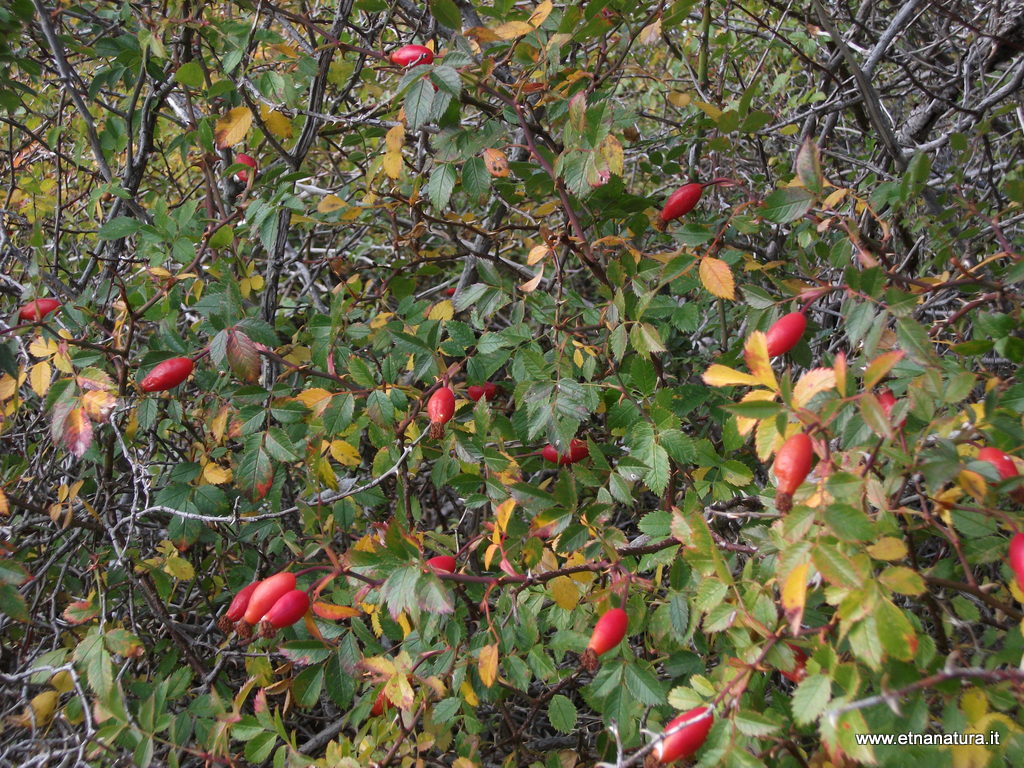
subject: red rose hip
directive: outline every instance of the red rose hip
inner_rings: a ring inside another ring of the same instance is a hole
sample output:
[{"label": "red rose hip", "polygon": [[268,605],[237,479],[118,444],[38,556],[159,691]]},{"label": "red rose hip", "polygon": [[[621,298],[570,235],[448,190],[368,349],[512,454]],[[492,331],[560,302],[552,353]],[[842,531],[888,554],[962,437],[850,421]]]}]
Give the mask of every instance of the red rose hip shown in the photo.
[{"label": "red rose hip", "polygon": [[582,666],[589,671],[594,671],[598,664],[598,657],[616,647],[625,637],[628,625],[628,616],[625,610],[618,608],[613,608],[604,613],[596,623],[587,648],[582,655],[580,661]]},{"label": "red rose hip", "polygon": [[579,439],[573,439],[570,443],[568,451],[565,455],[559,455],[554,446],[549,444],[542,449],[541,454],[544,459],[552,463],[556,463],[564,466],[574,464],[586,458],[589,454],[589,449],[586,441]]},{"label": "red rose hip", "polygon": [[1009,548],[1009,563],[1016,577],[1017,583],[1019,588],[1024,592],[1024,533],[1016,533],[1011,540]]},{"label": "red rose hip", "polygon": [[428,65],[432,63],[434,56],[433,52],[425,46],[412,44],[403,46],[397,49],[390,54],[389,59],[392,63],[405,68],[419,64]]},{"label": "red rose hip", "polygon": [[435,570],[450,573],[454,573],[456,566],[456,561],[455,557],[445,555],[441,555],[428,559],[426,562],[427,565]]},{"label": "red rose hip", "polygon": [[494,399],[498,390],[498,386],[491,382],[486,382],[481,385],[472,385],[467,388],[467,395],[471,400],[476,401],[483,399],[490,401]]},{"label": "red rose hip", "polygon": [[455,402],[454,393],[450,387],[444,386],[435,391],[428,401],[427,406],[427,411],[430,422],[430,437],[437,440],[444,435],[444,425],[454,416]]},{"label": "red rose hip", "polygon": [[190,358],[178,357],[160,362],[143,380],[140,385],[141,391],[148,392],[164,391],[174,388],[184,381],[193,371],[194,363]]},{"label": "red rose hip", "polygon": [[[244,153],[237,153],[234,159],[234,162],[244,164],[253,169],[255,178],[255,171],[257,167],[256,159]],[[244,170],[240,170],[235,175],[237,180],[244,184],[248,182],[248,172]]]},{"label": "red rose hip", "polygon": [[296,585],[296,578],[294,573],[288,572],[280,572],[261,581],[253,592],[246,610],[243,616],[243,620],[250,625],[258,623],[283,595],[295,589]]},{"label": "red rose hip", "polygon": [[776,496],[776,507],[781,512],[788,512],[792,507],[792,496],[810,471],[813,457],[813,450],[810,438],[805,433],[799,432],[788,438],[777,453],[773,468],[773,472],[778,480],[778,488]]},{"label": "red rose hip", "polygon": [[800,340],[806,328],[806,317],[800,312],[794,312],[783,316],[770,327],[766,333],[767,348],[769,357],[774,357],[785,353],[792,349]]},{"label": "red rose hip", "polygon": [[695,182],[681,186],[670,195],[659,215],[662,226],[688,213],[694,208],[701,198],[704,184]]},{"label": "red rose hip", "polygon": [[30,322],[39,322],[47,315],[61,306],[58,300],[51,298],[44,298],[31,301],[22,306],[18,311],[18,318],[23,321]]},{"label": "red rose hip", "polygon": [[278,599],[262,618],[261,623],[261,635],[265,637],[272,636],[276,630],[290,626],[301,620],[308,610],[310,605],[309,595],[303,590],[295,589],[287,592]]},{"label": "red rose hip", "polygon": [[258,586],[260,582],[257,581],[250,584],[237,593],[230,604],[228,609],[218,622],[218,627],[226,633],[229,631],[234,623],[243,617],[253,593]]},{"label": "red rose hip", "polygon": [[644,765],[654,766],[661,764],[668,764],[692,756],[704,744],[713,722],[713,715],[708,707],[704,706],[689,710],[676,717],[666,725],[663,733],[667,733],[685,723],[689,723],[673,733],[657,744]]}]

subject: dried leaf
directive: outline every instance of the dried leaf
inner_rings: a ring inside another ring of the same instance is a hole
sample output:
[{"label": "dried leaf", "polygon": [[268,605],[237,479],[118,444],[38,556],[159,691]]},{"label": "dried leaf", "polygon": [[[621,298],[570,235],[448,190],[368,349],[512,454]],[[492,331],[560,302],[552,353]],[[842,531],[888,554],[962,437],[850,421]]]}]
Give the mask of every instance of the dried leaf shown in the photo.
[{"label": "dried leaf", "polygon": [[509,169],[507,157],[502,150],[494,148],[488,148],[483,150],[483,158],[486,167],[491,176],[498,178],[506,178],[509,174]]},{"label": "dried leaf", "polygon": [[86,413],[92,421],[99,423],[105,423],[116,405],[117,401],[116,397],[109,392],[102,390],[91,390],[85,392],[81,399],[81,403]]},{"label": "dried leaf", "polygon": [[543,277],[544,271],[543,264],[540,271],[531,279],[519,286],[520,290],[525,293],[530,293],[537,289]]}]

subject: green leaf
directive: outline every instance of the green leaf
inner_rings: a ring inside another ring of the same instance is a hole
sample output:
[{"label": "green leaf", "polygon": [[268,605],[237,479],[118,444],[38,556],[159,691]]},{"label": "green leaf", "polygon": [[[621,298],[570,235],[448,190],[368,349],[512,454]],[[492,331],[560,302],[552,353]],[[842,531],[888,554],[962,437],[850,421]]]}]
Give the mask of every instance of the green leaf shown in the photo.
[{"label": "green leaf", "polygon": [[406,96],[404,105],[408,128],[414,131],[426,123],[429,118],[434,97],[434,87],[427,79],[421,79],[413,84]]},{"label": "green leaf", "polygon": [[492,178],[488,172],[483,159],[479,155],[466,160],[462,168],[462,187],[471,201],[476,202],[483,198],[490,188]]},{"label": "green leaf", "polygon": [[456,180],[456,170],[451,164],[444,164],[435,167],[430,176],[427,186],[427,194],[436,210],[443,211],[448,205]]},{"label": "green leaf", "polygon": [[141,226],[141,222],[134,218],[121,216],[112,219],[101,226],[98,235],[101,239],[108,240],[114,240],[124,238],[134,234],[138,231]]},{"label": "green leaf", "polygon": [[267,431],[265,445],[267,451],[272,458],[285,462],[294,461],[299,461],[304,457],[284,431],[284,430],[278,427],[272,427]]},{"label": "green leaf", "polygon": [[458,8],[452,0],[430,0],[430,12],[439,23],[452,30],[457,33],[461,32],[462,26],[462,20],[461,13]]},{"label": "green leaf", "polygon": [[761,213],[764,218],[775,223],[787,223],[800,218],[810,209],[813,202],[813,195],[807,190],[800,187],[787,187],[771,193],[764,201]]},{"label": "green leaf", "polygon": [[270,455],[265,447],[262,434],[248,435],[244,441],[244,448],[242,456],[236,466],[235,479],[241,490],[254,500],[262,499],[269,490],[273,482],[274,470]]},{"label": "green leaf", "polygon": [[558,694],[552,697],[549,703],[548,714],[549,721],[554,729],[562,733],[571,733],[576,729],[577,721],[577,711],[575,705],[564,695]]},{"label": "green leaf", "polygon": [[179,67],[174,76],[175,81],[183,85],[193,88],[201,88],[204,84],[204,77],[202,68],[197,60],[192,59]]},{"label": "green leaf", "polygon": [[807,724],[813,722],[824,710],[831,699],[831,679],[821,674],[812,674],[803,680],[795,690],[792,700],[792,710],[795,721],[799,724]]}]

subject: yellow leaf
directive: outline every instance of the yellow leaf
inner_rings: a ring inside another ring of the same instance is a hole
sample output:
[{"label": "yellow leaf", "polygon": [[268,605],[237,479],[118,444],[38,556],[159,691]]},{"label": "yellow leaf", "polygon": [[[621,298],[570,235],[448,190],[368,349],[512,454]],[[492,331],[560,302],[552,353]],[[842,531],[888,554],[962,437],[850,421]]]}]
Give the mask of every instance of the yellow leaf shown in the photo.
[{"label": "yellow leaf", "polygon": [[716,387],[744,385],[755,386],[760,385],[760,380],[754,376],[728,367],[720,364],[713,364],[705,372],[702,377],[705,384]]},{"label": "yellow leaf", "polygon": [[195,576],[195,569],[188,560],[176,555],[167,558],[164,562],[162,569],[167,574],[180,581],[191,581]]},{"label": "yellow leaf", "polygon": [[839,351],[835,356],[833,368],[835,375],[837,389],[841,397],[846,397],[846,385],[847,367],[846,356],[843,351]]},{"label": "yellow leaf", "polygon": [[230,468],[224,468],[214,462],[208,462],[204,468],[203,473],[203,477],[206,482],[213,485],[217,485],[230,482],[232,478],[232,472]]},{"label": "yellow leaf", "polygon": [[80,458],[91,445],[93,433],[91,423],[86,416],[83,408],[75,408],[68,413],[63,425],[63,436],[65,445],[72,454]]},{"label": "yellow leaf", "polygon": [[721,116],[722,112],[719,108],[711,104],[702,101],[698,101],[693,103],[712,119],[717,121],[720,116]]},{"label": "yellow leaf", "polygon": [[543,277],[544,270],[543,265],[539,272],[532,278],[519,286],[520,290],[525,293],[530,293],[537,289]]},{"label": "yellow leaf", "polygon": [[291,122],[284,114],[265,105],[260,105],[260,111],[262,120],[271,133],[281,138],[287,139],[292,137],[293,131]]},{"label": "yellow leaf", "polygon": [[90,419],[98,423],[105,423],[116,404],[116,397],[112,394],[103,390],[89,390],[81,398],[82,405]]},{"label": "yellow leaf", "polygon": [[0,401],[11,398],[17,390],[17,381],[7,373],[0,375]]},{"label": "yellow leaf", "polygon": [[527,265],[532,266],[546,257],[552,250],[546,245],[536,245],[529,251],[527,259]]},{"label": "yellow leaf", "polygon": [[317,416],[322,415],[323,411],[329,406],[333,394],[321,388],[313,388],[304,390],[297,395],[296,399],[314,412]]},{"label": "yellow leaf", "polygon": [[599,152],[607,164],[609,171],[613,174],[622,176],[624,167],[624,151],[622,146],[618,139],[612,134],[608,134],[602,142],[599,148]]},{"label": "yellow leaf", "polygon": [[312,605],[312,609],[314,613],[322,618],[329,620],[339,620],[358,617],[362,614],[358,609],[348,606],[342,606],[321,601],[315,601]]},{"label": "yellow leaf", "polygon": [[957,484],[973,497],[977,502],[983,502],[985,498],[987,487],[987,481],[978,473],[971,470],[962,470],[957,477]]},{"label": "yellow leaf", "polygon": [[215,130],[216,143],[218,148],[223,149],[233,146],[243,139],[251,126],[252,120],[252,113],[247,107],[241,106],[233,109],[217,120]]},{"label": "yellow leaf", "polygon": [[907,546],[903,540],[895,537],[883,537],[867,548],[867,552],[874,558],[878,560],[889,561],[900,560],[907,556],[908,551]]},{"label": "yellow leaf", "polygon": [[389,178],[396,179],[400,177],[403,165],[402,162],[402,156],[400,152],[394,152],[388,151],[384,156],[382,166]]},{"label": "yellow leaf", "polygon": [[534,27],[527,23],[519,21],[511,21],[500,25],[492,31],[497,36],[498,40],[510,40],[528,34],[533,31]]},{"label": "yellow leaf", "polygon": [[702,284],[714,296],[730,300],[735,300],[735,284],[730,268],[727,263],[719,259],[705,256],[700,260],[699,273]]},{"label": "yellow leaf", "polygon": [[317,212],[324,214],[333,212],[346,206],[347,204],[336,195],[332,194],[327,194],[320,202],[317,207]]},{"label": "yellow leaf", "polygon": [[7,517],[10,513],[10,508],[8,500],[6,495],[2,488],[0,489],[0,517]]},{"label": "yellow leaf", "polygon": [[8,722],[12,725],[27,728],[42,727],[48,724],[52,720],[59,702],[60,694],[54,690],[48,690],[34,696],[20,715],[13,715],[8,718]]},{"label": "yellow leaf", "polygon": [[515,505],[515,501],[512,497],[504,501],[495,508],[495,532],[499,534],[504,533],[507,529],[508,522]]},{"label": "yellow leaf", "polygon": [[472,686],[468,680],[464,680],[460,685],[460,692],[463,699],[469,706],[474,707],[478,706],[479,700]]},{"label": "yellow leaf", "polygon": [[578,604],[580,597],[579,589],[573,579],[567,576],[560,576],[549,582],[549,589],[552,599],[558,606],[564,610],[569,611],[573,610]]},{"label": "yellow leaf", "polygon": [[490,644],[481,648],[479,657],[478,670],[481,680],[485,686],[489,688],[493,685],[497,678],[498,664],[498,644]]},{"label": "yellow leaf", "polygon": [[381,312],[376,314],[370,322],[370,329],[377,330],[387,325],[391,318],[394,317],[394,313],[388,312]]},{"label": "yellow leaf", "polygon": [[217,443],[222,442],[226,428],[230,407],[226,404],[221,407],[216,415],[211,422],[210,426],[210,430],[214,437]]},{"label": "yellow leaf", "polygon": [[385,145],[388,153],[400,153],[404,144],[405,136],[405,127],[401,124],[397,124],[388,130],[385,137]]},{"label": "yellow leaf", "polygon": [[[776,398],[776,393],[768,390],[759,390],[748,392],[739,402],[763,402],[772,401]],[[736,421],[738,431],[740,435],[746,436],[753,428],[758,421],[756,418],[737,416]]]},{"label": "yellow leaf", "polygon": [[836,384],[835,370],[831,368],[816,368],[805,373],[799,380],[793,389],[792,404],[798,408],[803,408],[819,393],[834,388]]},{"label": "yellow leaf", "polygon": [[29,346],[29,351],[32,356],[38,358],[44,358],[49,357],[56,353],[58,348],[56,342],[51,339],[46,340],[41,335],[32,341]]},{"label": "yellow leaf", "polygon": [[537,6],[527,23],[534,28],[539,28],[547,18],[553,9],[553,4],[552,0],[544,0]]},{"label": "yellow leaf", "polygon": [[771,365],[767,350],[767,343],[765,334],[760,331],[753,331],[744,346],[744,356],[746,364],[752,375],[763,385],[773,390],[778,390],[778,384]]},{"label": "yellow leaf", "polygon": [[432,320],[446,321],[452,319],[454,315],[454,307],[452,301],[447,299],[437,303],[430,308],[427,319]]},{"label": "yellow leaf", "polygon": [[330,451],[331,455],[336,461],[345,466],[352,467],[359,466],[362,462],[362,458],[358,450],[349,443],[341,440],[333,440],[330,446]]},{"label": "yellow leaf", "polygon": [[801,627],[802,617],[806,600],[808,563],[804,563],[795,567],[787,576],[782,586],[781,601],[784,613],[792,634],[796,637]]},{"label": "yellow leaf", "polygon": [[50,386],[51,370],[49,363],[43,361],[34,365],[30,372],[30,383],[34,392],[41,397],[45,396]]},{"label": "yellow leaf", "polygon": [[486,167],[490,175],[497,178],[506,178],[509,174],[509,169],[507,157],[502,150],[494,148],[487,148],[483,150],[482,155]]},{"label": "yellow leaf", "polygon": [[678,108],[685,108],[690,104],[691,100],[690,94],[682,92],[672,91],[667,97],[668,101],[674,106]]}]

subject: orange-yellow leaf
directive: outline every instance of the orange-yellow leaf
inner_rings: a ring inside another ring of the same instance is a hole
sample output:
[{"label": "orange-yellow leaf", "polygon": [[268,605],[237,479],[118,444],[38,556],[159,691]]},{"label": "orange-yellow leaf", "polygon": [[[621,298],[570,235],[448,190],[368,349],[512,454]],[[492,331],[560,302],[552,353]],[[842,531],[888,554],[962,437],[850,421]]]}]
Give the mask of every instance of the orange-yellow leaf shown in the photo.
[{"label": "orange-yellow leaf", "polygon": [[[775,399],[776,393],[772,391],[762,389],[758,389],[747,393],[739,402],[771,401]],[[736,421],[739,434],[745,436],[750,432],[758,421],[757,418],[737,416]]]},{"label": "orange-yellow leaf", "polygon": [[795,567],[787,576],[782,586],[781,601],[785,617],[792,633],[795,637],[800,629],[806,600],[808,563],[804,563]]},{"label": "orange-yellow leaf", "polygon": [[538,245],[531,248],[528,254],[527,261],[528,266],[532,266],[546,257],[552,250],[546,245]]},{"label": "orange-yellow leaf", "polygon": [[293,131],[291,121],[282,113],[264,104],[260,106],[261,117],[270,132],[281,138],[287,139],[292,137]]},{"label": "orange-yellow leaf", "polygon": [[486,687],[492,687],[497,678],[498,664],[498,643],[485,645],[480,651],[478,666],[478,670],[481,680]]},{"label": "orange-yellow leaf", "polygon": [[705,384],[717,387],[742,385],[747,386],[758,386],[762,382],[754,376],[728,367],[720,364],[712,364],[701,377]]},{"label": "orange-yellow leaf", "polygon": [[216,144],[218,148],[223,149],[233,146],[241,141],[250,129],[252,122],[252,113],[248,107],[241,106],[233,109],[217,120],[215,131]]},{"label": "orange-yellow leaf", "polygon": [[841,397],[846,397],[847,362],[845,353],[841,351],[836,354],[834,362],[833,369],[835,374],[837,390]]},{"label": "orange-yellow leaf", "polygon": [[358,617],[361,613],[358,609],[348,606],[342,606],[329,603],[322,601],[315,601],[312,606],[312,611],[322,618],[329,620],[339,620]]},{"label": "orange-yellow leaf", "polygon": [[483,150],[482,156],[486,167],[491,176],[498,178],[506,178],[509,174],[509,169],[507,156],[502,150],[494,148],[488,148]]},{"label": "orange-yellow leaf", "polygon": [[778,390],[778,384],[768,357],[766,335],[761,331],[754,331],[747,340],[744,346],[744,356],[746,364],[752,375],[756,377],[761,384],[773,390]]},{"label": "orange-yellow leaf", "polygon": [[500,25],[493,30],[494,35],[500,40],[510,40],[531,33],[534,28],[528,23],[520,21],[510,21]]},{"label": "orange-yellow leaf", "polygon": [[539,28],[547,18],[553,9],[553,4],[552,0],[544,0],[537,6],[527,23],[534,28]]},{"label": "orange-yellow leaf", "polygon": [[45,396],[50,387],[51,373],[51,368],[48,362],[42,361],[32,367],[30,373],[30,383],[34,392],[41,397]]},{"label": "orange-yellow leaf", "polygon": [[333,394],[321,388],[312,388],[303,391],[298,394],[295,399],[302,403],[319,417],[328,406],[333,396]]},{"label": "orange-yellow leaf", "polygon": [[74,408],[68,414],[63,424],[63,436],[65,445],[72,454],[79,458],[84,454],[91,444],[93,433],[91,423],[88,419],[83,408]]},{"label": "orange-yellow leaf", "polygon": [[711,294],[717,297],[731,300],[735,299],[735,285],[731,270],[727,263],[717,258],[705,256],[700,260],[699,273],[702,284]]},{"label": "orange-yellow leaf", "polygon": [[348,204],[336,195],[332,194],[327,194],[320,202],[317,207],[317,211],[324,214],[329,213],[344,207]]},{"label": "orange-yellow leaf", "polygon": [[836,384],[835,370],[831,368],[816,368],[807,372],[802,376],[794,387],[792,401],[794,406],[798,408],[805,407],[818,393],[834,388]]},{"label": "orange-yellow leaf", "polygon": [[520,291],[527,293],[533,292],[539,285],[543,277],[544,271],[543,265],[538,273],[532,278],[519,286]]},{"label": "orange-yellow leaf", "polygon": [[116,397],[109,392],[102,390],[91,390],[85,392],[81,399],[82,405],[90,419],[98,423],[105,423],[116,405]]},{"label": "orange-yellow leaf", "polygon": [[864,386],[868,389],[872,388],[887,375],[892,368],[905,356],[904,350],[893,350],[884,353],[875,358],[867,367],[864,374]]}]

